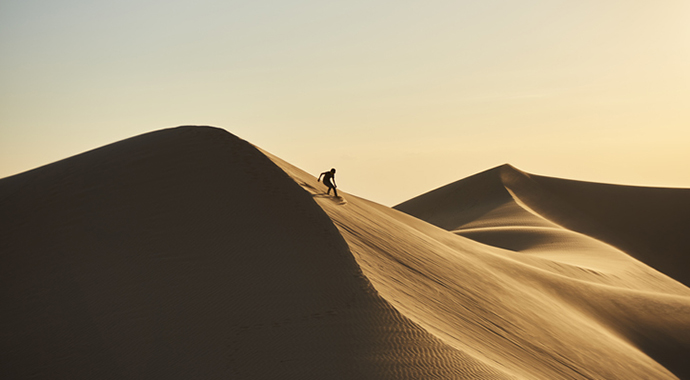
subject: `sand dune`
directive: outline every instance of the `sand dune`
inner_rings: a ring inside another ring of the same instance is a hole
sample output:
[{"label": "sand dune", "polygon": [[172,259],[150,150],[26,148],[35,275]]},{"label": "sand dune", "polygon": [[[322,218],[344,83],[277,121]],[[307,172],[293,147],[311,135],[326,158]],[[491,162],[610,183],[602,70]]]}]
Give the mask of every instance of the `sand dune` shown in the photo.
[{"label": "sand dune", "polygon": [[[0,378],[54,378],[413,379],[657,379],[690,378],[690,289],[658,263],[678,263],[684,253],[681,209],[657,210],[647,194],[626,188],[611,206],[607,203],[617,189],[529,175],[507,166],[490,170],[411,200],[392,209],[345,193],[342,200],[329,197],[315,177],[218,128],[182,127],[138,136],[21,174],[0,180],[2,314]],[[619,213],[629,200],[640,206],[635,220],[653,219],[638,223]],[[660,240],[666,248],[663,260],[647,258]],[[666,211],[668,229],[653,230]],[[677,199],[688,201],[687,192],[677,190]],[[628,252],[639,240],[646,248]]]},{"label": "sand dune", "polygon": [[[580,241],[576,244],[595,241],[607,243],[688,286],[690,282],[690,254],[690,233],[690,189],[649,188],[592,183],[539,176],[525,173],[509,165],[504,165],[440,188],[400,204],[396,208],[445,229],[483,242],[517,251],[538,250],[548,243],[563,245],[565,234]],[[533,227],[544,227],[539,230]],[[553,234],[562,236],[557,238]]]},{"label": "sand dune", "polygon": [[[593,316],[683,378],[690,378],[690,368],[684,359],[690,357],[687,300],[687,288],[638,261],[654,267],[679,281],[687,284],[688,253],[690,249],[686,232],[690,226],[687,217],[690,206],[690,190],[634,187],[581,182],[531,175],[506,164],[424,194],[394,207],[451,232],[489,245],[520,253],[522,261],[533,258],[546,259],[553,264],[566,264],[572,269],[595,273],[595,277],[570,274],[570,278],[588,281],[587,288],[592,292],[570,300],[571,304],[590,307],[593,296],[608,293],[609,300],[596,306],[598,310]],[[637,290],[647,298],[637,298],[626,308],[638,310],[619,311],[615,316],[609,305],[622,306],[621,299],[630,300]],[[655,318],[676,320],[680,322],[669,329],[664,322]],[[608,286],[593,291],[589,285],[597,283]],[[666,306],[657,305],[661,300],[669,300]],[[676,301],[668,295],[684,296]]]}]

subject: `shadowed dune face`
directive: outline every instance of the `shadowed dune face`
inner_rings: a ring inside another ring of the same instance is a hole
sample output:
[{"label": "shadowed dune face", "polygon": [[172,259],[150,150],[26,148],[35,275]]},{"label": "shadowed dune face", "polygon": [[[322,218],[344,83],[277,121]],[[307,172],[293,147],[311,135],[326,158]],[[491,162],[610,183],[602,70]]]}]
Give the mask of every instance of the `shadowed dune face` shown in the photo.
[{"label": "shadowed dune face", "polygon": [[559,197],[535,187],[514,185],[526,175],[512,168],[499,168],[414,199],[407,204],[422,214],[419,218],[347,194],[340,200],[324,195],[326,189],[314,177],[224,131],[206,127],[182,127],[142,135],[15,176],[0,180],[0,278],[3,293],[0,326],[0,378],[79,378],[386,379],[667,379],[690,377],[685,358],[690,356],[690,289],[580,229],[563,228],[568,222],[587,227],[587,212],[561,205]]},{"label": "shadowed dune face", "polygon": [[[527,174],[509,165],[503,165],[442,187],[393,207],[447,230],[490,244],[522,252],[538,244],[550,231],[534,231],[532,227],[548,227],[558,229],[549,233],[578,232],[614,246],[631,256],[685,284],[690,286],[690,254],[690,233],[690,189],[670,189],[612,185],[560,179]],[[499,234],[492,234],[490,229],[514,227]],[[477,227],[489,227],[483,231]]]},{"label": "shadowed dune face", "polygon": [[496,378],[496,371],[478,362],[466,369],[450,365],[464,356],[401,315],[373,290],[332,221],[287,175],[251,145],[219,129],[184,127],[142,135],[0,181],[2,314],[0,378],[126,379],[131,378],[202,379],[339,379],[460,378],[460,372],[469,378]]},{"label": "shadowed dune face", "polygon": [[[540,176],[530,176],[536,183],[555,196],[566,201],[584,214],[582,220],[562,222],[565,227],[578,231],[616,246],[625,252],[690,287],[690,208],[690,189],[675,189],[621,186],[565,180]],[[600,228],[596,228],[591,221],[596,221]]]}]

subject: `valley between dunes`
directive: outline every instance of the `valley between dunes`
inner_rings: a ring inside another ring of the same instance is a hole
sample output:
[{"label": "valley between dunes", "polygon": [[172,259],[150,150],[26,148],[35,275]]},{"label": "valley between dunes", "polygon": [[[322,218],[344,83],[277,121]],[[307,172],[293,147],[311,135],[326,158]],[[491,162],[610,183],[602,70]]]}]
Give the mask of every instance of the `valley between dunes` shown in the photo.
[{"label": "valley between dunes", "polygon": [[209,127],[178,127],[141,135],[0,180],[1,379],[14,379],[677,379],[690,379],[690,190],[608,185],[537,176],[503,165],[461,180],[389,208],[341,191],[342,200],[328,195],[315,177],[223,130]]}]

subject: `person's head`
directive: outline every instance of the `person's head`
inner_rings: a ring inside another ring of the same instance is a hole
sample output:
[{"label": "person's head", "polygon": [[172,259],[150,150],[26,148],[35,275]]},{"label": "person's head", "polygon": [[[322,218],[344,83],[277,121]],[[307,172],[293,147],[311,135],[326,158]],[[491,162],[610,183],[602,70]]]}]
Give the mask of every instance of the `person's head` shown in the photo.
[{"label": "person's head", "polygon": [[330,171],[331,173],[335,173],[336,171],[335,167],[334,169],[333,167]]}]

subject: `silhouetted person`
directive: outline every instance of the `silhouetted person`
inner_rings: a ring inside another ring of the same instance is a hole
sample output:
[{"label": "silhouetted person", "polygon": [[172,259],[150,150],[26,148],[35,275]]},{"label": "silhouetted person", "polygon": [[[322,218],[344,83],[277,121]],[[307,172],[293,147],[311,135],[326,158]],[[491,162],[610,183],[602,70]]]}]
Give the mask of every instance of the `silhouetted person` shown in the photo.
[{"label": "silhouetted person", "polygon": [[334,176],[337,169],[333,168],[329,171],[321,173],[317,181],[320,181],[322,176],[323,176],[323,182],[328,188],[327,194],[330,194],[331,189],[333,189],[335,197],[338,197]]}]

